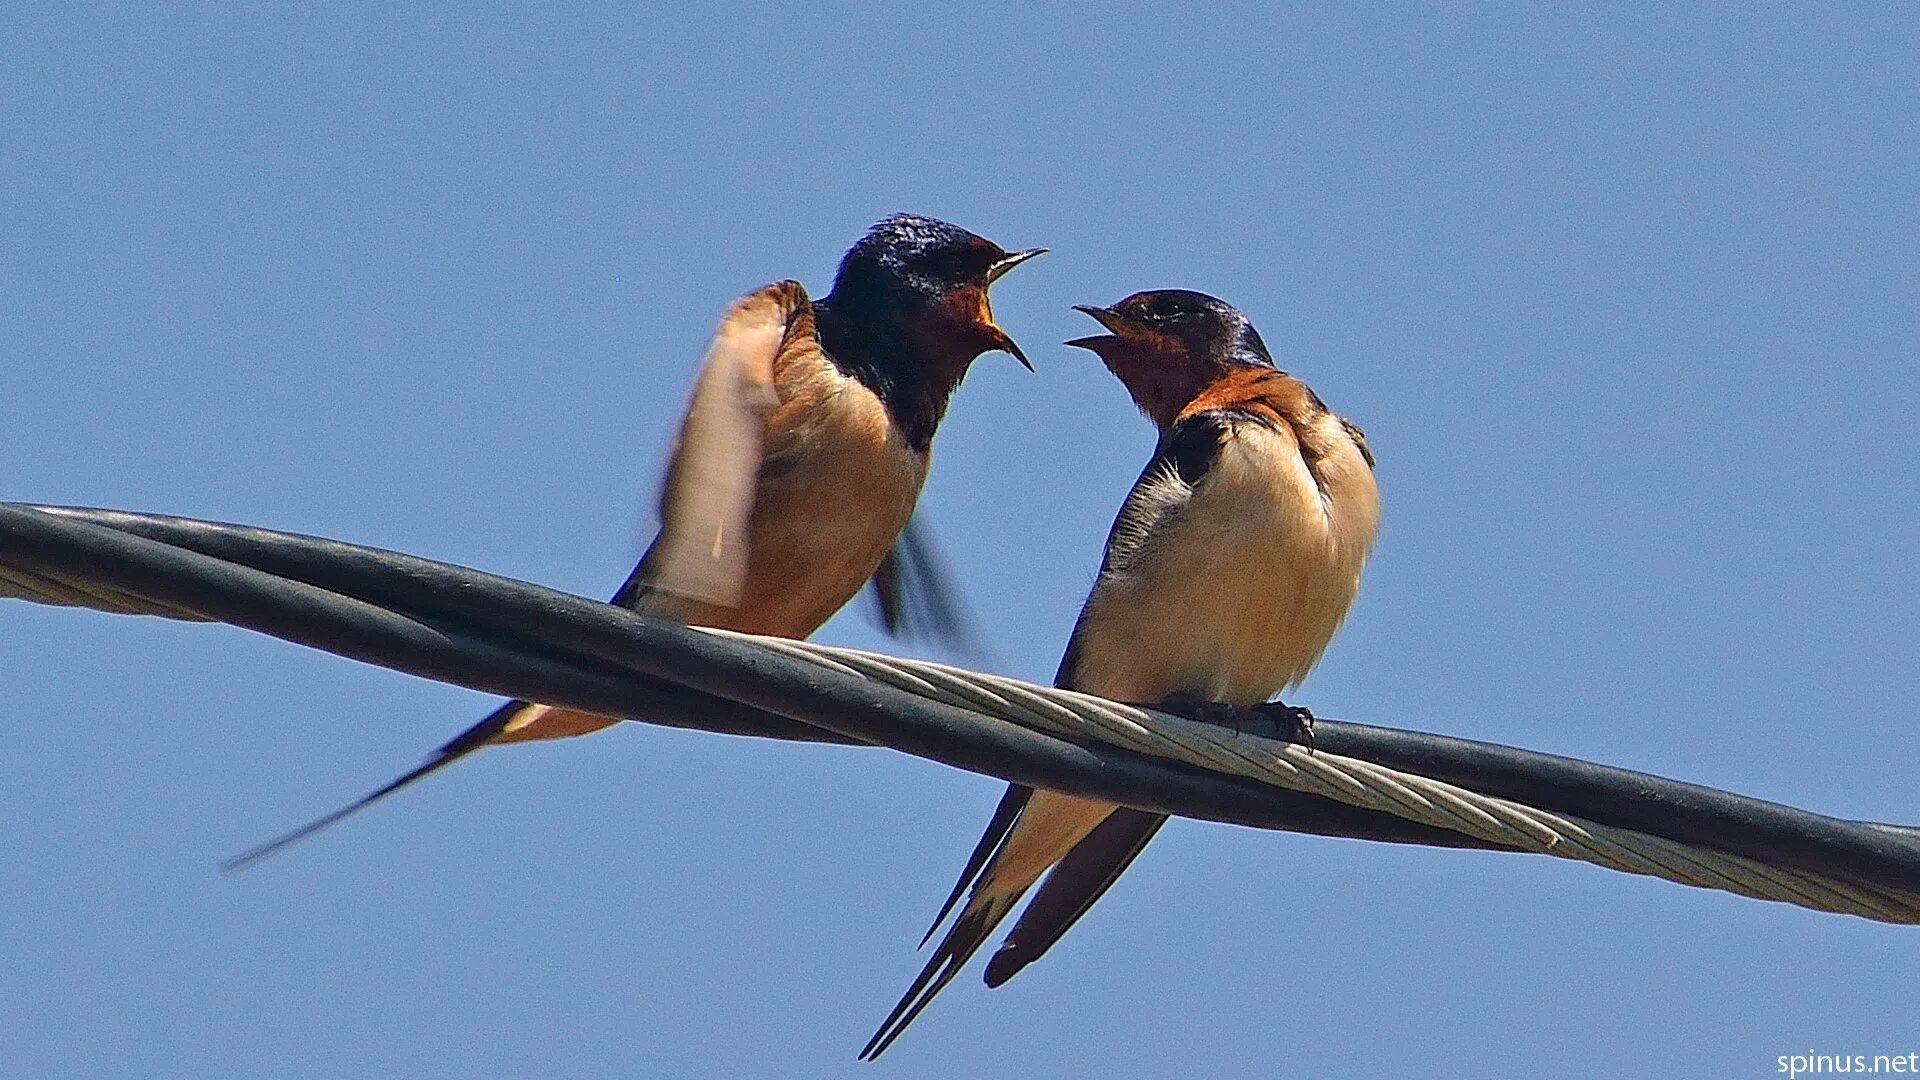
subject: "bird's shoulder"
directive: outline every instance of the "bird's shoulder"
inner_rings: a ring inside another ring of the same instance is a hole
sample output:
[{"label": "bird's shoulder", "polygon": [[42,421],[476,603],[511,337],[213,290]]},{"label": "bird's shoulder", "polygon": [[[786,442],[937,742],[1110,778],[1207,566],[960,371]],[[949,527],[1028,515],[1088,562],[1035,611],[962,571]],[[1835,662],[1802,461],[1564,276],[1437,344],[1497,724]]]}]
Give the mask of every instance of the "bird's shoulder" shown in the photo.
[{"label": "bird's shoulder", "polygon": [[1355,422],[1334,413],[1305,382],[1287,372],[1265,367],[1249,367],[1228,372],[1195,396],[1180,413],[1170,434],[1182,424],[1201,417],[1214,417],[1208,423],[1217,427],[1222,420],[1248,421],[1293,435],[1302,456],[1310,466],[1349,443],[1370,470],[1376,463],[1363,431]]},{"label": "bird's shoulder", "polygon": [[1176,424],[1192,416],[1210,413],[1237,414],[1266,423],[1291,422],[1327,413],[1327,408],[1306,384],[1289,373],[1265,366],[1247,366],[1232,369],[1219,376],[1195,395],[1176,416]]},{"label": "bird's shoulder", "polygon": [[769,420],[782,404],[780,365],[796,324],[810,306],[798,282],[775,282],[736,299],[722,315],[709,342],[669,460],[660,496],[661,530],[641,564],[616,595],[616,603],[637,604],[654,588],[702,601],[730,604],[737,601],[745,572],[745,550],[735,538],[743,536],[752,509]]},{"label": "bird's shoulder", "polygon": [[1157,471],[1175,476],[1189,488],[1198,483],[1212,470],[1225,446],[1244,425],[1292,436],[1296,417],[1325,410],[1305,384],[1283,372],[1267,367],[1245,367],[1226,372],[1193,397],[1164,432],[1154,458],[1142,478],[1144,482]]},{"label": "bird's shoulder", "polygon": [[764,285],[736,299],[720,323],[722,334],[736,327],[743,331],[758,327],[777,327],[779,336],[770,358],[774,380],[777,386],[787,369],[797,366],[810,370],[826,363],[819,337],[813,304],[804,286],[798,280],[786,279]]}]

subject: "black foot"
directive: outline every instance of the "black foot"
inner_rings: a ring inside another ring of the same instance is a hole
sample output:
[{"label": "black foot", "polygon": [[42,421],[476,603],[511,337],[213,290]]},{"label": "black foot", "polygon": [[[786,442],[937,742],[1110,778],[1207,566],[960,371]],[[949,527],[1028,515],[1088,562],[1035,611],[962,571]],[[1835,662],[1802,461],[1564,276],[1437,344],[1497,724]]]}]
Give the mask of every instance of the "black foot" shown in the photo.
[{"label": "black foot", "polygon": [[1311,749],[1313,745],[1314,714],[1306,707],[1288,705],[1278,700],[1253,707],[1252,711],[1271,726],[1272,734],[1267,736],[1282,741],[1300,743]]},{"label": "black foot", "polygon": [[1276,701],[1254,706],[1236,706],[1200,698],[1188,693],[1176,693],[1157,703],[1154,707],[1197,721],[1230,728],[1239,734],[1252,734],[1283,741],[1301,743],[1312,748],[1314,715],[1309,709]]}]

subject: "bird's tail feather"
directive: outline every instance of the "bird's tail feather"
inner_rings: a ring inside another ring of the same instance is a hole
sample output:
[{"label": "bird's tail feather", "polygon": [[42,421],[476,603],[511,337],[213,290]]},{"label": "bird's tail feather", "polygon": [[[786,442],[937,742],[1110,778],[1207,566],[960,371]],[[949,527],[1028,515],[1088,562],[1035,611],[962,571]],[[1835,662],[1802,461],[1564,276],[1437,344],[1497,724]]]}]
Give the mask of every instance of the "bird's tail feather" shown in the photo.
[{"label": "bird's tail feather", "polygon": [[[861,1060],[873,1060],[883,1053],[957,974],[1016,905],[1028,888],[1115,809],[1112,805],[1049,791],[1032,791],[1015,785],[1008,790],[969,862],[953,895],[969,888],[966,903],[916,979],[859,1055]],[[953,906],[951,897],[942,914]]]},{"label": "bird's tail feather", "polygon": [[232,872],[246,868],[362,810],[492,742],[522,713],[544,707],[521,701],[512,701],[501,706],[481,721],[441,747],[419,766],[377,789],[342,807],[231,858],[221,864],[224,871]]},{"label": "bird's tail feather", "polygon": [[873,1061],[896,1040],[933,999],[959,972],[1018,901],[1024,890],[1024,886],[1012,893],[998,896],[973,895],[922,971],[860,1053],[859,1060]]},{"label": "bird's tail feather", "polygon": [[998,852],[1032,793],[1032,789],[1014,784],[1008,787],[950,894],[919,944],[922,949],[942,924],[969,887],[978,879],[990,859]]}]

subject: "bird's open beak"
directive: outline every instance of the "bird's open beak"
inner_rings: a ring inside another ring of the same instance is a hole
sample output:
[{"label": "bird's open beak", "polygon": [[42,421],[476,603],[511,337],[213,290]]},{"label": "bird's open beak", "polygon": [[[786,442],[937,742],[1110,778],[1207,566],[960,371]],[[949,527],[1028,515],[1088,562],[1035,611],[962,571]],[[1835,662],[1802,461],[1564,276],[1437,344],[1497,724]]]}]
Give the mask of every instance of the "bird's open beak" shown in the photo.
[{"label": "bird's open beak", "polygon": [[[985,284],[989,287],[1011,269],[1032,258],[1047,252],[1046,248],[1035,248],[1008,254],[989,266],[985,278]],[[994,323],[988,312],[986,326],[993,339],[993,347],[1012,356],[1030,372],[1035,372],[1033,365],[1013,339]],[[984,288],[982,294],[984,307]]]},{"label": "bird's open beak", "polygon": [[1112,342],[1131,333],[1138,334],[1141,329],[1110,309],[1088,305],[1074,305],[1074,309],[1093,317],[1109,330],[1110,334],[1088,336],[1067,341],[1065,345],[1097,352],[1099,346]]},{"label": "bird's open beak", "polygon": [[1035,248],[1008,254],[991,265],[986,272],[986,284],[990,286],[1007,272],[1033,257],[1047,253],[1047,248]]},{"label": "bird's open beak", "polygon": [[1034,367],[1014,340],[996,325],[990,323],[988,328],[994,339],[992,348],[1008,353],[1030,372],[1035,372]]}]

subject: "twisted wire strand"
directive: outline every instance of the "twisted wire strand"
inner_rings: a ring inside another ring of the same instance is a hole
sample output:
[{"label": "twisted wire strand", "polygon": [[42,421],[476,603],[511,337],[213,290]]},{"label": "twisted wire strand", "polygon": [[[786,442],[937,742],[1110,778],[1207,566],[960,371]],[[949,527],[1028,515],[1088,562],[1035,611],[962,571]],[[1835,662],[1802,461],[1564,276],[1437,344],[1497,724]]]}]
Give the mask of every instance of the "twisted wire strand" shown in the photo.
[{"label": "twisted wire strand", "polygon": [[12,567],[0,567],[0,597],[17,598],[52,606],[75,607],[121,614],[158,616],[185,621],[209,621],[205,615],[175,606],[155,602],[109,587],[55,579]]},{"label": "twisted wire strand", "polygon": [[[1504,847],[1584,861],[1610,869],[1814,909],[1900,924],[1920,924],[1920,892],[1878,882],[1842,879],[1489,795],[1421,774],[1086,695],[945,665],[870,652],[705,629],[711,635],[743,641],[781,656],[875,682],[968,712],[1080,744],[1104,744],[1379,812]],[[7,565],[0,568],[0,594],[65,606],[202,621],[214,617],[185,604],[102,583],[83,573],[53,575]],[[84,516],[91,512],[32,507],[57,517]],[[1849,823],[1898,834],[1908,829],[1869,823]]]},{"label": "twisted wire strand", "polygon": [[1096,741],[1410,819],[1509,846],[1681,884],[1897,924],[1920,924],[1920,896],[1897,889],[1865,886],[1501,799],[1421,775],[1092,696],[932,662],[851,649],[702,628],[703,632],[741,640],[842,673],[871,679],[935,700],[1079,742]]}]

